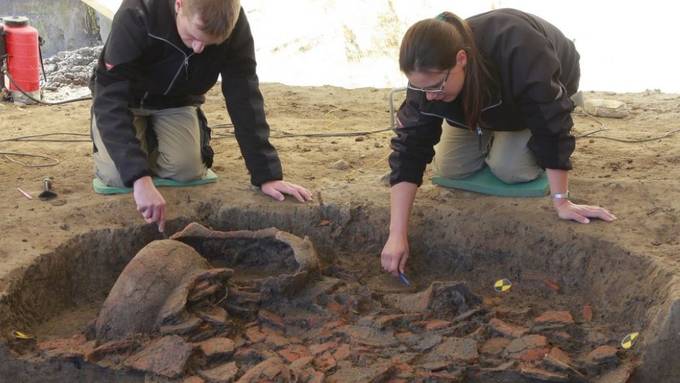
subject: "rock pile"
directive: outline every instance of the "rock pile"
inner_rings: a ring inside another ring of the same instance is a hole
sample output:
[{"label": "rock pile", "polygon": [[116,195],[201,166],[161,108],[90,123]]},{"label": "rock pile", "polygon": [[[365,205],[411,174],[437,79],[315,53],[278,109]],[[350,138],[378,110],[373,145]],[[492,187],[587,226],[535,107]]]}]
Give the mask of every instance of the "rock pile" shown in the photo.
[{"label": "rock pile", "polygon": [[44,89],[53,91],[67,85],[74,86],[87,86],[102,49],[102,46],[86,47],[71,51],[62,51],[51,57],[47,58],[43,62],[47,79]]}]

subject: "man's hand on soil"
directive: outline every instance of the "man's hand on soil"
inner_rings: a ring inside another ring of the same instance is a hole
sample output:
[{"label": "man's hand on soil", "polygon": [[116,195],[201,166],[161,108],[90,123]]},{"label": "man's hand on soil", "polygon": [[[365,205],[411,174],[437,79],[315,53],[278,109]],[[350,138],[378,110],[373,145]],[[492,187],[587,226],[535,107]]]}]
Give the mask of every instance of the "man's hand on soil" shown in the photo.
[{"label": "man's hand on soil", "polygon": [[271,196],[274,200],[283,201],[285,198],[285,194],[294,196],[299,202],[305,202],[313,200],[312,193],[304,187],[295,184],[280,180],[273,180],[265,183],[261,185],[261,189],[264,194]]},{"label": "man's hand on soil", "polygon": [[165,218],[165,212],[166,202],[161,194],[153,183],[152,178],[148,176],[146,176],[136,180],[133,185],[133,194],[137,207],[138,212],[140,212],[142,216],[147,223],[157,223],[159,232],[164,232]]},{"label": "man's hand on soil", "polygon": [[554,202],[554,206],[557,211],[560,218],[568,220],[573,220],[582,223],[588,223],[590,222],[589,218],[598,218],[605,221],[610,222],[618,218],[604,208],[598,206],[582,205],[575,204],[568,200],[561,200]]}]

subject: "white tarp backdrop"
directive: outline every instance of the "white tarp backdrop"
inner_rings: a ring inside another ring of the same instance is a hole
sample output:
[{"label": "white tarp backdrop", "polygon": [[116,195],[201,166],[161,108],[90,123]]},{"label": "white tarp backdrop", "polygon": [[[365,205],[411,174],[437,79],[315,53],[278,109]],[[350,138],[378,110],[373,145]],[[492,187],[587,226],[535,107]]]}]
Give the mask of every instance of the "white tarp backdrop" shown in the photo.
[{"label": "white tarp backdrop", "polygon": [[[677,40],[680,35],[680,3],[662,0],[653,0],[632,2],[609,0],[580,0],[564,1],[542,0],[271,0],[241,0],[248,15],[255,38],[260,79],[264,82],[279,82],[292,85],[333,85],[345,87],[396,87],[404,85],[405,80],[398,70],[397,55],[402,35],[410,25],[421,19],[435,16],[445,9],[466,17],[495,8],[508,7],[516,8],[541,16],[556,25],[570,38],[574,39],[581,56],[582,77],[580,89],[624,92],[659,89],[665,92],[680,93],[680,51]],[[118,5],[120,0],[83,0],[89,3],[100,2]]]}]

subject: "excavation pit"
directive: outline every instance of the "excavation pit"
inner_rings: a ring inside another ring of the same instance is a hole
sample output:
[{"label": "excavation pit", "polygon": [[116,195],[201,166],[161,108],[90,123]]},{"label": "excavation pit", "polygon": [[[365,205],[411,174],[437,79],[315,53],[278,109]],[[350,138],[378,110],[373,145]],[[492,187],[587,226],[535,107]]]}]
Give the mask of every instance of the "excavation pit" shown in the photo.
[{"label": "excavation pit", "polygon": [[[185,295],[197,297],[168,322],[138,321],[150,326],[114,336],[103,336],[97,321],[126,266],[145,247],[165,241],[149,226],[84,233],[41,257],[17,277],[0,303],[4,340],[0,345],[0,375],[11,381],[30,382],[98,381],[103,382],[181,381],[192,376],[205,381],[357,381],[546,382],[672,382],[678,371],[678,355],[671,351],[678,340],[677,284],[672,271],[613,243],[567,233],[558,238],[547,237],[537,228],[511,222],[495,225],[462,225],[443,209],[422,212],[426,218],[416,218],[411,240],[412,253],[407,272],[411,287],[380,271],[378,255],[385,238],[386,210],[368,206],[340,204],[319,207],[291,207],[265,214],[253,208],[203,207],[195,216],[169,222],[173,238],[196,251],[206,262],[206,270],[234,270],[214,272],[210,284],[195,279]],[[620,346],[625,334],[642,333],[629,350]],[[495,281],[509,279],[513,288],[502,294],[493,289]],[[192,220],[215,228],[215,232],[193,225],[181,231]],[[296,245],[315,257],[297,257]],[[36,339],[17,339],[16,330]],[[426,220],[428,230],[418,230]]]}]

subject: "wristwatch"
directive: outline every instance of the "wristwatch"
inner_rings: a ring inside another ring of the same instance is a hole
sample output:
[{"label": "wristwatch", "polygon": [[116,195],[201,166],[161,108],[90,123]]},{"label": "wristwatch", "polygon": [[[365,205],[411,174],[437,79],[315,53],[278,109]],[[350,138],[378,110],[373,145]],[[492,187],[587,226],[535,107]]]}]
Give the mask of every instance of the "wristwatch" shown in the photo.
[{"label": "wristwatch", "polygon": [[569,198],[569,191],[567,191],[563,193],[555,193],[551,195],[551,198],[556,201],[557,200],[565,200]]}]

